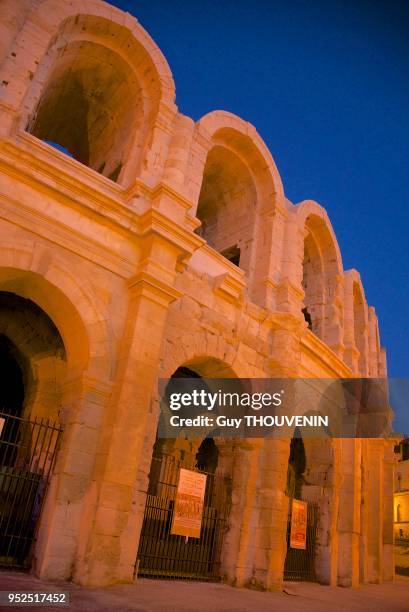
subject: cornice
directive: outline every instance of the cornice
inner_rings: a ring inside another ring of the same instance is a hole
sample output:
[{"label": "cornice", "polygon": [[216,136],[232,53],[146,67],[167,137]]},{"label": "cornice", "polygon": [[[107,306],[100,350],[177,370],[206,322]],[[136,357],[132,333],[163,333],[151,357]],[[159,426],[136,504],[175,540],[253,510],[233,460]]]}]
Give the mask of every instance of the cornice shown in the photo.
[{"label": "cornice", "polygon": [[170,303],[181,297],[184,294],[170,284],[143,270],[136,274],[127,281],[128,288],[134,293],[139,296],[145,295],[144,296],[162,306],[166,306]]},{"label": "cornice", "polygon": [[63,200],[69,205],[96,216],[103,216],[105,220],[124,230],[131,230],[137,215],[125,202],[127,192],[120,186],[75,160],[54,149],[40,140],[25,132],[19,132],[14,139],[0,142],[0,167],[4,167],[6,174],[13,177],[19,182],[37,189],[40,184],[42,190],[47,191],[59,200]]},{"label": "cornice", "polygon": [[147,236],[152,233],[156,233],[185,251],[189,254],[193,253],[197,249],[203,246],[205,243],[204,239],[177,223],[172,219],[166,216],[156,209],[150,208],[143,214],[138,217],[136,227],[138,235],[141,237]]},{"label": "cornice", "polygon": [[312,331],[307,329],[301,338],[301,344],[305,349],[308,352],[313,355],[315,359],[321,361],[324,366],[329,367],[333,370],[334,374],[338,377],[348,378],[352,376],[352,372],[342,359],[341,360],[332,349],[315,335]]},{"label": "cornice", "polygon": [[73,232],[72,227],[58,220],[45,215],[20,201],[16,201],[9,196],[5,197],[0,193],[0,217],[13,224],[37,236],[47,242],[55,245],[96,264],[97,265],[124,278],[129,277],[134,268],[132,262],[113,250],[108,250],[96,240],[79,232]]}]

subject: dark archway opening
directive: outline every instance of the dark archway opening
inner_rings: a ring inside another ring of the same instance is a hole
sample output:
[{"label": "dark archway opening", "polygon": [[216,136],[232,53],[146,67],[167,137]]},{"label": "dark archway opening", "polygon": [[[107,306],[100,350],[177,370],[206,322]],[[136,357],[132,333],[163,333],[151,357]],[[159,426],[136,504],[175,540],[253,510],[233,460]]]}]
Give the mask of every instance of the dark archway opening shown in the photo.
[{"label": "dark archway opening", "polygon": [[4,415],[10,415],[14,417],[20,417],[22,412],[25,395],[25,388],[23,370],[19,363],[22,360],[15,357],[18,353],[17,349],[11,341],[4,335],[0,333],[0,409],[3,421],[0,424],[1,429],[0,460],[0,466],[4,467],[9,466],[14,466],[17,457],[18,443],[20,432],[19,421],[14,419],[5,417]]},{"label": "dark archway opening", "polygon": [[114,181],[118,181],[129,150],[132,133],[130,126],[141,126],[143,113],[142,92],[140,86],[128,65],[119,55],[103,45],[87,41],[71,41],[58,51],[35,112],[28,122],[26,129],[33,135],[99,173]]},{"label": "dark archway opening", "polygon": [[290,497],[287,527],[287,551],[284,568],[284,579],[293,581],[303,580],[316,581],[315,566],[315,550],[317,523],[317,508],[315,504],[311,504],[304,501],[303,492],[303,487],[306,483],[305,478],[306,466],[306,452],[300,430],[297,428],[291,441],[288,465],[286,494]]},{"label": "dark archway opening", "polygon": [[288,464],[287,479],[287,487],[286,494],[291,498],[301,498],[302,488],[305,481],[304,478],[304,474],[306,467],[306,455],[303,440],[298,430],[296,430],[295,434],[290,443],[290,452]]},{"label": "dark archway opening", "polygon": [[[218,472],[219,451],[213,437],[193,438],[182,435],[176,438],[161,437],[157,434],[152,456],[144,518],[140,538],[136,570],[140,576],[162,578],[171,578],[217,580],[220,574],[222,544],[227,525],[231,491],[224,476]],[[178,368],[170,378],[196,379],[198,388],[204,386],[209,391],[206,382],[198,372],[184,366]],[[203,487],[200,500],[194,493],[195,487],[188,493],[181,485],[182,477],[189,482],[201,482]],[[174,516],[183,522],[191,535],[187,536],[174,528]],[[180,515],[180,507],[186,507],[186,514]],[[164,395],[168,395],[170,386],[168,382]]]},{"label": "dark archway opening", "polygon": [[[49,364],[52,357],[63,361],[65,357],[64,345],[57,329],[46,313],[33,302],[12,292],[0,291],[0,565],[17,568],[29,568],[31,557],[30,553],[54,459],[61,430],[59,424],[40,416],[43,402],[37,398],[39,382],[38,366],[43,356]],[[44,397],[50,396],[54,399],[52,377],[50,377],[50,387],[43,390]],[[52,406],[57,413],[58,407]]]},{"label": "dark archway opening", "polygon": [[195,231],[206,240],[210,246],[235,265],[249,273],[251,263],[251,252],[253,240],[257,194],[253,179],[248,168],[238,155],[229,149],[217,144],[209,151],[204,171],[196,216],[201,222],[201,226]]},{"label": "dark archway opening", "polygon": [[0,409],[8,414],[16,416],[20,416],[23,405],[25,393],[25,389],[23,371],[16,356],[17,350],[11,341],[4,335],[0,333]]},{"label": "dark archway opening", "polygon": [[198,449],[196,456],[196,467],[200,470],[209,473],[214,474],[216,470],[218,464],[218,460],[219,452],[213,438],[205,438],[201,443]]}]

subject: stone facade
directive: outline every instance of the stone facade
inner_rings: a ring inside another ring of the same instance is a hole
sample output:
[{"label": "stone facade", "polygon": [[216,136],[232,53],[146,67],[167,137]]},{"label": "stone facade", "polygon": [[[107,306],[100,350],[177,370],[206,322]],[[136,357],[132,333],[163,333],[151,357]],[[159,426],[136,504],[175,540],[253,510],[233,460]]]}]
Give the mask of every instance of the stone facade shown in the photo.
[{"label": "stone facade", "polygon": [[[65,430],[38,531],[32,569],[41,577],[101,585],[132,579],[145,503],[149,468],[157,424],[156,381],[185,365],[204,377],[386,377],[385,353],[380,344],[376,311],[368,305],[358,271],[344,270],[335,234],[324,208],[310,199],[295,205],[288,200],[272,156],[253,126],[229,112],[213,111],[196,122],[178,112],[172,75],[164,56],[134,17],[98,0],[3,0],[0,9],[0,203],[0,333],[17,348],[27,375],[23,412],[59,417]],[[303,494],[319,502],[321,508],[318,535],[317,572],[322,583],[350,586],[393,579],[393,446],[385,440],[326,440],[305,445],[310,469],[310,489]],[[229,452],[235,496],[222,556],[224,577],[235,585],[257,584],[269,589],[279,588],[283,578],[288,506],[286,483],[290,439],[231,446]]]}]

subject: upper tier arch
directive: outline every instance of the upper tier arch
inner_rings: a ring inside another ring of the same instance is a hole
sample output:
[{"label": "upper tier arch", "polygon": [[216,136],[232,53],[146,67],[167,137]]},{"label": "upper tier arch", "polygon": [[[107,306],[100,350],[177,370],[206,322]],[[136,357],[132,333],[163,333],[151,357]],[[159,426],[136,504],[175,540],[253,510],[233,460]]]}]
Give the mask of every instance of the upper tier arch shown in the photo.
[{"label": "upper tier arch", "polygon": [[216,145],[228,147],[236,153],[248,167],[254,177],[259,195],[273,196],[278,201],[284,201],[284,191],[282,181],[275,163],[269,150],[253,125],[234,114],[226,111],[216,110],[205,114],[196,124],[196,134],[205,138],[208,143],[206,154]]},{"label": "upper tier arch", "polygon": [[132,185],[137,176],[154,174],[157,154],[163,145],[161,125],[176,113],[174,82],[168,63],[159,49],[135,18],[97,0],[87,2],[42,0],[28,14],[23,27],[11,46],[3,67],[4,82],[12,81],[15,87],[4,90],[3,102],[16,116],[15,125],[67,154],[91,169],[126,187]]},{"label": "upper tier arch", "polygon": [[161,102],[175,103],[175,86],[172,74],[166,59],[159,48],[150,36],[138,22],[135,17],[101,0],[42,0],[36,9],[30,13],[29,18],[34,22],[46,29],[50,33],[48,43],[51,43],[56,31],[60,31],[66,21],[73,18],[78,23],[80,17],[96,18],[100,20],[99,27],[99,34],[111,40],[110,46],[127,59],[135,71],[141,62],[139,55],[140,51],[144,52],[146,61],[153,69],[161,91]]},{"label": "upper tier arch", "polygon": [[326,210],[314,200],[305,200],[295,205],[294,209],[299,221],[300,225],[307,229],[307,222],[309,218],[314,218],[317,220],[313,224],[316,230],[314,233],[317,240],[321,247],[331,247],[335,256],[335,263],[338,274],[343,275],[343,266],[341,253],[336,235]]}]

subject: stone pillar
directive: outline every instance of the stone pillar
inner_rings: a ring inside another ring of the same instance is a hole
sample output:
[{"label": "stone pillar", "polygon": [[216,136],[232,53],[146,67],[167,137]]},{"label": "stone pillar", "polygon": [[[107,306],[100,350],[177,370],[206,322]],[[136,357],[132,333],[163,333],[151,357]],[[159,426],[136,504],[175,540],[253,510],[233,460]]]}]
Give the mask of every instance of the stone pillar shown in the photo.
[{"label": "stone pillar", "polygon": [[163,178],[166,182],[179,188],[184,184],[186,176],[186,171],[190,153],[194,127],[194,123],[192,119],[179,113],[175,120],[173,137],[170,144],[168,157],[166,161]]},{"label": "stone pillar", "polygon": [[66,383],[61,391],[63,395],[61,421],[64,429],[58,454],[40,523],[33,567],[36,574],[42,579],[59,580],[71,579],[78,545],[82,541],[81,530],[81,519],[92,500],[93,493],[91,483],[100,430],[103,418],[111,393],[111,385],[104,381],[96,380],[86,375],[81,378],[77,378]]},{"label": "stone pillar", "polygon": [[[20,120],[22,115],[27,116],[27,109],[22,109],[22,104],[28,90],[32,83],[32,79],[38,68],[40,62],[46,52],[50,39],[50,35],[40,22],[35,21],[36,14],[31,13],[32,19],[26,19],[17,35],[11,43],[8,54],[1,65],[1,86],[2,92],[0,104],[0,136],[7,138]],[[14,3],[18,5],[19,1]]]},{"label": "stone pillar", "polygon": [[340,472],[342,476],[340,494],[338,524],[338,586],[359,587],[360,525],[361,493],[361,441],[357,439],[341,439],[341,467]]},{"label": "stone pillar", "polygon": [[366,488],[366,493],[368,508],[368,523],[366,529],[367,538],[366,551],[366,581],[378,583],[382,581],[382,557],[383,547],[384,503],[383,495],[384,479],[383,461],[384,449],[384,441],[371,439],[367,441],[367,471],[368,485]]},{"label": "stone pillar", "polygon": [[[367,439],[362,441],[363,451],[362,506],[361,537],[361,582],[382,582],[382,562],[383,542],[384,538],[383,533],[385,516],[383,504],[384,484],[385,475],[383,466],[384,440]],[[393,500],[392,503],[392,514],[387,518],[391,520],[391,528],[393,532]],[[390,487],[393,487],[393,479]],[[386,539],[390,538],[390,532]]]},{"label": "stone pillar", "polygon": [[99,484],[94,521],[88,539],[88,545],[81,563],[77,569],[75,577],[78,582],[85,584],[105,584],[131,579],[136,556],[138,529],[131,547],[123,537],[129,518],[138,466],[140,460],[157,372],[162,335],[167,313],[167,305],[179,295],[175,291],[141,273],[129,282],[130,299],[126,329],[122,347],[115,392],[108,416],[104,423],[104,431],[96,477]]},{"label": "stone pillar", "polygon": [[253,273],[251,291],[251,297],[254,302],[268,309],[277,309],[277,292],[280,281],[281,272],[280,268],[286,224],[290,212],[278,203],[269,202],[261,206],[257,217],[256,238],[256,244],[253,251],[252,264]]},{"label": "stone pillar", "polygon": [[374,307],[368,307],[368,343],[369,347],[368,354],[368,373],[371,378],[376,378],[379,374],[378,362],[379,360],[378,349],[377,332],[377,328],[378,324],[376,315]]},{"label": "stone pillar", "polygon": [[141,256],[139,270],[128,282],[129,302],[124,334],[119,348],[118,367],[111,403],[104,422],[94,474],[95,492],[94,513],[88,513],[91,519],[84,517],[84,522],[88,524],[88,529],[84,529],[84,548],[78,559],[74,577],[77,582],[89,585],[96,584],[101,585],[132,580],[147,488],[138,492],[139,472],[145,450],[145,437],[152,428],[151,420],[157,423],[157,413],[152,411],[152,398],[154,397],[163,335],[169,304],[182,295],[173,286],[179,257],[195,247],[196,243],[191,234],[154,211],[148,211],[141,221],[143,235],[139,240]]},{"label": "stone pillar", "polygon": [[304,441],[307,462],[306,479],[308,483],[303,486],[302,497],[307,501],[318,503],[318,518],[316,547],[315,570],[319,583],[333,586],[337,585],[338,547],[338,536],[337,525],[339,510],[339,493],[341,477],[341,440],[328,438],[309,440],[307,436]]},{"label": "stone pillar", "polygon": [[350,270],[344,274],[344,347],[344,360],[351,369],[354,375],[358,375],[358,368],[359,352],[355,345],[354,318],[354,310],[353,287],[351,272]]},{"label": "stone pillar", "polygon": [[290,439],[265,439],[260,475],[260,482],[258,496],[258,520],[256,534],[256,547],[254,559],[254,585],[271,590],[278,590],[282,589],[284,565],[287,549],[286,535],[289,505],[289,499],[285,494],[287,478],[288,461],[290,445]]},{"label": "stone pillar", "polygon": [[368,573],[367,569],[368,565],[368,533],[369,511],[369,495],[368,491],[369,487],[368,458],[368,439],[361,439],[361,498],[360,543],[360,582],[364,584],[368,582]]},{"label": "stone pillar", "polygon": [[252,553],[254,546],[254,519],[256,508],[256,502],[258,490],[258,480],[259,462],[262,440],[236,440],[228,443],[218,444],[219,454],[219,465],[225,473],[230,475],[232,484],[231,497],[231,509],[228,519],[229,527],[223,541],[221,571],[229,583],[239,587],[249,585],[251,581],[253,565],[252,561],[253,557]]},{"label": "stone pillar", "polygon": [[[290,447],[290,439],[269,438],[264,440],[259,479],[258,510],[258,518],[256,534],[256,542],[254,576],[255,584],[271,590],[278,590],[282,588],[283,580],[283,572],[287,549],[286,541],[289,500],[286,494],[288,463]],[[305,322],[295,315],[286,313],[271,315],[272,333],[270,368],[270,373],[273,378],[296,377],[299,372],[301,357],[300,338],[305,328]],[[291,399],[287,397],[287,401],[291,406]]]},{"label": "stone pillar", "polygon": [[326,293],[328,302],[326,305],[326,317],[324,323],[324,340],[329,347],[342,359],[344,354],[343,331],[343,304],[344,290],[343,285],[344,279],[339,274],[328,277],[328,284]]},{"label": "stone pillar", "polygon": [[173,122],[177,110],[175,105],[160,103],[156,115],[150,115],[143,120],[148,123],[146,133],[149,134],[149,146],[144,151],[143,162],[140,156],[140,150],[141,144],[139,131],[135,130],[131,144],[126,157],[126,162],[120,176],[120,181],[122,185],[131,190],[135,187],[135,177],[144,184],[151,187],[155,186],[162,177],[164,164],[166,159],[172,134]]},{"label": "stone pillar", "polygon": [[383,581],[391,581],[394,577],[394,497],[395,467],[394,446],[395,440],[384,440],[383,478],[383,539],[382,562],[382,575],[381,577]]},{"label": "stone pillar", "polygon": [[286,221],[285,232],[281,257],[282,264],[280,280],[277,289],[276,308],[281,311],[290,313],[303,320],[302,309],[304,294],[302,287],[303,269],[304,242],[306,231],[304,227],[301,227],[297,218],[293,212]]},{"label": "stone pillar", "polygon": [[15,0],[2,0],[0,4],[0,65],[6,56],[10,46],[23,25],[28,9],[29,11],[30,0],[20,0],[16,2]]}]

